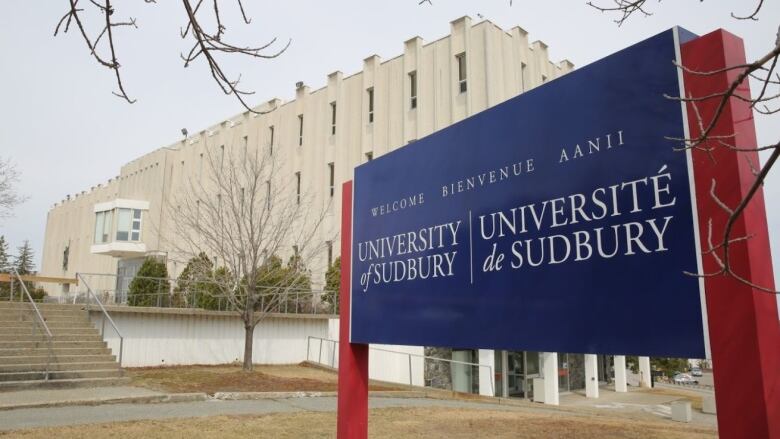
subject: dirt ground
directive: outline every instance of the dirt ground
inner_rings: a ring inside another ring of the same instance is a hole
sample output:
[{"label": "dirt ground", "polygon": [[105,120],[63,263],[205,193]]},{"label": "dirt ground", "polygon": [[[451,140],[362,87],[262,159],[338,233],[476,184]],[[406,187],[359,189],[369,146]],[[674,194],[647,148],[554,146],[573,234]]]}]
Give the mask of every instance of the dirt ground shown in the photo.
[{"label": "dirt ground", "polygon": [[[239,365],[221,365],[219,366],[175,366],[127,369],[128,376],[132,378],[132,385],[144,387],[160,391],[177,393],[196,392],[208,393],[237,391],[246,392],[297,391],[337,391],[337,375],[331,372],[303,365],[258,366],[251,372],[244,372]],[[370,390],[403,390],[403,388],[371,383]]]},{"label": "dirt ground", "polygon": [[[671,423],[667,421],[647,422],[600,416],[580,416],[483,410],[432,408],[388,408],[370,410],[369,436],[375,438],[471,438],[480,437],[529,439],[533,438],[623,439],[693,439],[716,438],[718,434],[712,429]],[[335,436],[336,415],[332,413],[306,412],[253,416],[224,416],[178,420],[129,422],[94,425],[36,429],[0,434],[0,437],[47,438],[121,437],[126,439],[185,437],[189,439],[217,437],[223,438],[256,437],[289,438],[330,438]]]}]

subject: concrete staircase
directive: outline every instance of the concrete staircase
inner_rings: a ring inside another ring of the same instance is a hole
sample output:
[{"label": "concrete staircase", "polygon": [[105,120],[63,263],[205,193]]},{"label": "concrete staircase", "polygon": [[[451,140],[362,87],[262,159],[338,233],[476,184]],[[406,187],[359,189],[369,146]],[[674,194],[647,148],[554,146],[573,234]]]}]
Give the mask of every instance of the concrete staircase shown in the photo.
[{"label": "concrete staircase", "polygon": [[45,387],[72,387],[117,385],[129,383],[116,359],[97,329],[93,326],[83,305],[38,304],[39,309],[53,336],[50,348],[44,331],[39,323],[30,303],[0,302],[0,390],[18,390]]}]

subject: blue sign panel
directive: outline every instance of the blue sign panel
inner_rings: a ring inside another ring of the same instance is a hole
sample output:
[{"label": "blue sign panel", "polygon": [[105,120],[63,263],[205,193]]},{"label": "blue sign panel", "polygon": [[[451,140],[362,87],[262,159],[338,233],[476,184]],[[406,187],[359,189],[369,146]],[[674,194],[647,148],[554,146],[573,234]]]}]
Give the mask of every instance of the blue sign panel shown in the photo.
[{"label": "blue sign panel", "polygon": [[665,137],[685,137],[681,103],[663,97],[681,95],[676,60],[676,30],[670,30],[530,91],[357,168],[354,177],[351,342],[580,353],[629,354],[700,358],[706,355],[699,279],[683,273],[697,271],[698,257],[688,156]]}]

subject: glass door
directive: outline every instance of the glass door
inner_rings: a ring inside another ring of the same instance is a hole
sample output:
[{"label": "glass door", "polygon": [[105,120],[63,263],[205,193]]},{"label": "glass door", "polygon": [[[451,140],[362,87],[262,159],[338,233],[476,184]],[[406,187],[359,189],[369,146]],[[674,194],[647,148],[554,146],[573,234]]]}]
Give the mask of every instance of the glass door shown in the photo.
[{"label": "glass door", "polygon": [[559,388],[559,392],[570,392],[569,365],[569,361],[568,354],[564,353],[558,353],[558,370]]},{"label": "glass door", "polygon": [[507,359],[507,396],[525,398],[525,384],[524,380],[525,372],[524,352],[508,352]]},{"label": "glass door", "polygon": [[534,378],[539,378],[541,369],[539,352],[524,352],[525,360],[525,398],[529,399],[533,397],[533,382]]}]

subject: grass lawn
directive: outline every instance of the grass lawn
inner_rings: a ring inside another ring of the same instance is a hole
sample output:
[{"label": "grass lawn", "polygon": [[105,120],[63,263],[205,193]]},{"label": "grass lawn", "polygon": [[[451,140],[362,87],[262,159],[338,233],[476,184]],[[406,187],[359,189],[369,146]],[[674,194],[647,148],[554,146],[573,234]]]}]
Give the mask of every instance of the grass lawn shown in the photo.
[{"label": "grass lawn", "polygon": [[[244,372],[240,365],[220,365],[218,366],[172,366],[148,368],[137,368],[127,369],[128,376],[132,378],[132,385],[144,387],[160,391],[176,393],[195,392],[209,393],[238,391],[245,392],[322,391],[337,391],[337,375],[332,372],[302,365],[282,365],[276,366],[256,365],[252,372]],[[371,383],[370,390],[405,390],[402,386],[395,387],[391,385]]]},{"label": "grass lawn", "polygon": [[[718,437],[714,429],[672,423],[668,421],[641,421],[602,416],[580,416],[568,414],[543,414],[514,411],[432,408],[387,408],[370,410],[369,436],[376,438],[477,438],[483,437],[527,439],[535,438],[622,439],[701,439]],[[253,416],[222,416],[177,420],[124,422],[120,423],[36,429],[0,434],[0,437],[47,438],[119,437],[128,439],[185,437],[189,439],[217,437],[222,438],[257,437],[280,438],[335,438],[336,413],[304,412]]]}]

